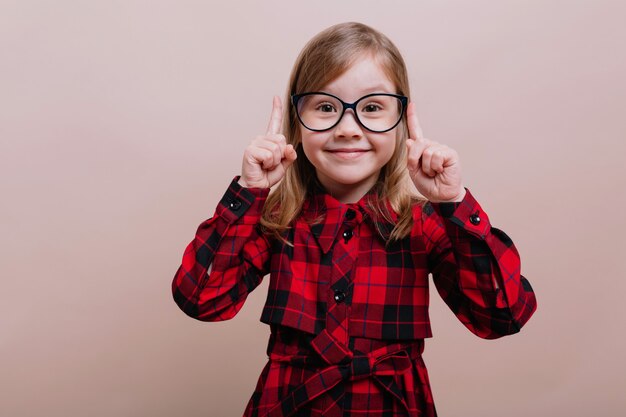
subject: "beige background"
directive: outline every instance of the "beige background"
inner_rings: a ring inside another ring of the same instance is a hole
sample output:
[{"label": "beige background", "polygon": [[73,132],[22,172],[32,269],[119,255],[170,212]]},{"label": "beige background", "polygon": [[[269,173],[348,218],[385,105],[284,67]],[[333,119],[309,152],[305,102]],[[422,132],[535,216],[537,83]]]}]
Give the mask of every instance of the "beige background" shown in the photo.
[{"label": "beige background", "polygon": [[172,301],[169,284],[199,223],[211,216],[230,179],[239,172],[243,150],[251,139],[265,130],[274,93],[283,96],[293,60],[309,38],[332,24],[353,19],[382,30],[396,43],[406,58],[425,136],[455,148],[461,157],[465,182],[499,228],[509,233],[522,255],[522,271],[536,290],[539,309],[520,334],[493,341],[481,340],[464,329],[431,288],[434,338],[427,340],[425,355],[440,416],[622,416],[626,408],[624,285],[625,181],[625,7],[621,1],[340,1],[297,2],[277,1],[217,3],[198,1],[4,1],[0,1],[0,188],[1,195],[0,408],[1,416],[241,416],[263,366],[269,328],[258,321],[267,289],[267,280],[252,293],[238,317],[226,323],[204,323],[187,318]]}]

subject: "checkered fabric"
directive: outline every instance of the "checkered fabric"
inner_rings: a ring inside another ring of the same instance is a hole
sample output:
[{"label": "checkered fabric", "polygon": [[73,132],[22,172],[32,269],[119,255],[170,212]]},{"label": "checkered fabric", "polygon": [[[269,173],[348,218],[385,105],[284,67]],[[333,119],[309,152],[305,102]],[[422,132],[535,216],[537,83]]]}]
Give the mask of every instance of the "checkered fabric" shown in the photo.
[{"label": "checkered fabric", "polygon": [[480,338],[493,339],[518,332],[537,308],[533,288],[521,274],[519,254],[510,238],[502,231],[491,226],[487,215],[468,190],[462,202],[416,204],[413,209],[413,225],[410,236],[400,241],[386,243],[397,217],[388,203],[393,218],[389,221],[377,218],[366,202],[377,197],[372,188],[358,203],[341,203],[320,188],[313,189],[299,216],[285,235],[293,247],[260,232],[259,219],[269,189],[240,187],[236,176],[211,217],[200,225],[193,240],[187,247],[172,283],[173,298],[185,314],[203,321],[227,320],[235,316],[252,290],[257,287],[265,275],[270,274],[269,291],[260,319],[272,329],[267,351],[269,358],[243,416],[437,416],[422,355],[424,338],[432,336],[428,311],[428,277],[431,272],[438,293],[463,325]]}]

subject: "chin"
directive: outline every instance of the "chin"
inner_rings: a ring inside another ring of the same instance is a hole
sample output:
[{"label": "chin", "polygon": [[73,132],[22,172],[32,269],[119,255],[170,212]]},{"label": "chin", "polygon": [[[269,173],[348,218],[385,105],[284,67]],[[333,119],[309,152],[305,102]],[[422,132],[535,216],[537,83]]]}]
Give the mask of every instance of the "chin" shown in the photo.
[{"label": "chin", "polygon": [[326,175],[327,178],[339,184],[346,185],[357,185],[367,181],[372,177],[371,175],[363,176],[362,172],[360,173],[340,172],[342,173],[332,173],[335,175]]}]

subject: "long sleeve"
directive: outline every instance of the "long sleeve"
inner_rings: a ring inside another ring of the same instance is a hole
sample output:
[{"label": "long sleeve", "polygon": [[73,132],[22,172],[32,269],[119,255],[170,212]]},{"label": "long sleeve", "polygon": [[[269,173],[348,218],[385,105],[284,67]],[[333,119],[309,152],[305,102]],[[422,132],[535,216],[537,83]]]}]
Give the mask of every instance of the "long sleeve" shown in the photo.
[{"label": "long sleeve", "polygon": [[466,187],[467,192],[462,202],[450,203],[426,203],[422,214],[423,228],[427,249],[430,269],[436,287],[445,302],[461,322],[473,333],[482,338],[492,339],[519,332],[521,328],[529,319],[536,309],[536,300],[534,292],[529,282],[521,273],[521,264],[518,252],[511,239],[502,231],[492,226],[487,215]]},{"label": "long sleeve", "polygon": [[218,321],[227,320],[235,316],[243,305],[248,294],[257,287],[269,270],[270,246],[266,236],[259,231],[259,221],[263,205],[269,192],[269,188],[245,188],[238,184],[239,176],[235,176],[218,205],[213,216],[199,225],[195,237],[187,246],[182,259],[182,263],[175,274],[172,284],[172,292],[174,300],[184,313],[201,321]]}]

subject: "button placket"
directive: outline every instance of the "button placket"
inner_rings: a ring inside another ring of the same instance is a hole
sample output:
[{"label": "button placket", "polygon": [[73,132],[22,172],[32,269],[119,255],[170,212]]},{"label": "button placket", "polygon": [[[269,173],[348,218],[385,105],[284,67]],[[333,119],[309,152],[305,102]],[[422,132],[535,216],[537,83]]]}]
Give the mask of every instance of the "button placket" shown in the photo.
[{"label": "button placket", "polygon": [[348,343],[348,318],[350,310],[352,286],[350,282],[357,255],[357,239],[353,239],[358,233],[357,228],[361,220],[361,213],[356,206],[346,208],[343,215],[336,243],[333,250],[333,271],[328,296],[328,306],[326,322],[326,328],[335,338],[343,343]]}]

